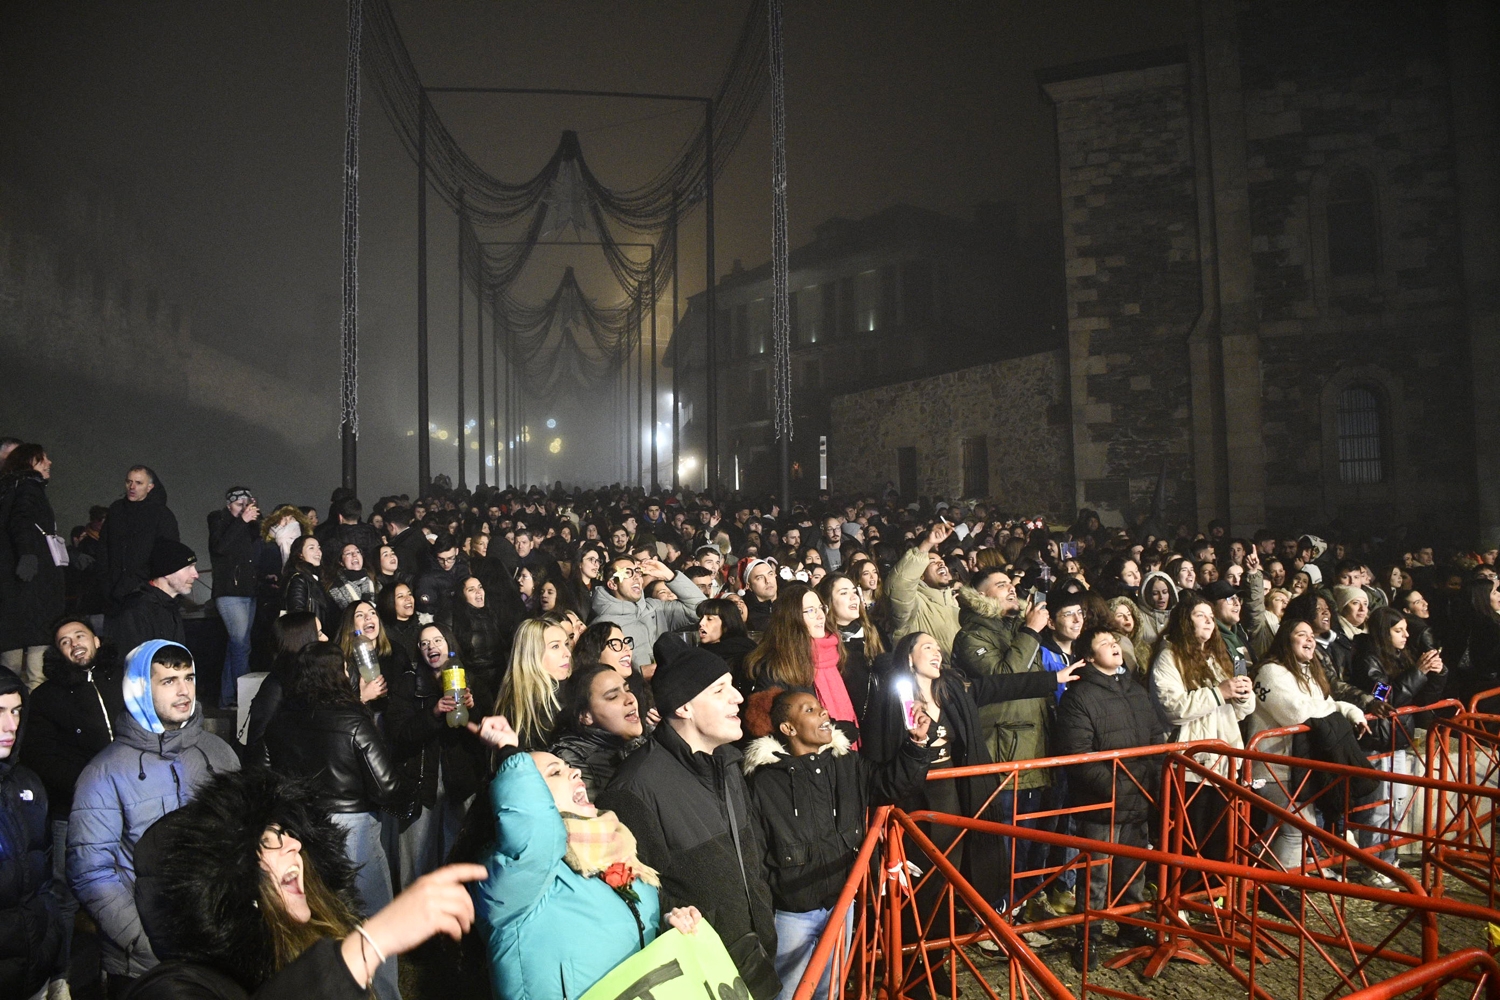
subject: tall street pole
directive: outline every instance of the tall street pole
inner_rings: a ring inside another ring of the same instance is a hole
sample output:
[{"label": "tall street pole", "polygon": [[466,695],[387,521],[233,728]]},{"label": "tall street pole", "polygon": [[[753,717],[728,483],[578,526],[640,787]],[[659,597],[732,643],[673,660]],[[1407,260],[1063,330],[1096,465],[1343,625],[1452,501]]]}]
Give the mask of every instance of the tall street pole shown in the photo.
[{"label": "tall street pole", "polygon": [[650,373],[651,463],[649,479],[650,490],[653,494],[659,492],[658,417],[657,407],[658,403],[657,305],[655,271],[655,247],[653,244],[650,254],[650,271],[651,275],[650,292],[650,326],[651,330]]},{"label": "tall street pole", "polygon": [[428,332],[427,215],[426,205],[427,191],[426,133],[425,108],[427,103],[425,90],[419,88],[418,148],[417,253],[417,378],[418,408],[416,433],[418,448],[418,496],[426,496],[431,482],[431,428],[429,402]]},{"label": "tall street pole", "polygon": [[477,384],[476,423],[478,449],[476,453],[478,486],[483,487],[487,484],[486,469],[487,452],[486,450],[485,379],[483,318],[483,289],[476,284],[476,362]]},{"label": "tall street pole", "polygon": [[461,189],[457,192],[459,237],[458,245],[457,372],[457,413],[456,442],[458,462],[456,485],[459,489],[466,487],[466,440],[467,432],[464,409],[465,395],[464,348],[464,287],[465,283],[464,258],[464,228],[465,224],[464,193]]},{"label": "tall street pole", "polygon": [[716,276],[715,259],[714,184],[713,131],[714,109],[711,100],[705,106],[705,146],[706,181],[705,196],[706,278],[707,282],[705,295],[706,315],[706,374],[707,489],[711,499],[717,499],[719,478],[718,471],[719,458],[717,400]]},{"label": "tall street pole", "polygon": [[682,345],[677,341],[678,299],[678,193],[674,189],[672,205],[671,227],[673,252],[672,257],[672,315],[670,341],[674,354],[672,370],[671,403],[672,420],[671,443],[671,480],[674,494],[680,493],[681,487],[679,472],[681,420],[680,415],[679,372],[683,362]]}]

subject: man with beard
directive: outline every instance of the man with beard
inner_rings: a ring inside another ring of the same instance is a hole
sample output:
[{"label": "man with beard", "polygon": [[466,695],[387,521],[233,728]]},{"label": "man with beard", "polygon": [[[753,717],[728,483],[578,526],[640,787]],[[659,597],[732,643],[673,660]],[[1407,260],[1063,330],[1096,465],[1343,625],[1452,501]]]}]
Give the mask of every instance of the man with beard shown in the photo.
[{"label": "man with beard", "polygon": [[167,504],[167,493],[158,476],[149,467],[138,465],[128,470],[124,497],[112,503],[100,534],[100,546],[104,554],[103,582],[105,589],[106,610],[114,610],[150,580],[149,564],[154,545],[159,539],[180,540],[178,522]]},{"label": "man with beard", "polygon": [[[71,927],[79,904],[68,887],[65,872],[67,830],[76,782],[87,764],[112,741],[114,719],[123,711],[122,666],[116,647],[101,640],[84,618],[69,616],[60,620],[53,629],[54,643],[44,655],[44,681],[30,696],[28,708],[27,760],[46,786],[52,839],[52,885],[65,925]],[[65,963],[69,952],[67,939],[63,943]]]},{"label": "man with beard", "polygon": [[70,817],[67,847],[67,873],[71,888],[99,929],[110,1000],[120,997],[134,979],[157,964],[135,907],[133,853],[136,842],[153,822],[191,799],[195,790],[211,775],[239,769],[238,757],[221,739],[203,730],[202,713],[197,702],[194,662],[186,647],[176,643],[152,639],[129,653],[122,688],[125,709],[114,720],[114,740],[85,767],[78,778]]},{"label": "man with beard", "polygon": [[921,632],[931,635],[945,652],[950,652],[959,629],[959,603],[951,587],[952,575],[939,550],[953,532],[952,526],[940,520],[922,538],[918,545],[906,552],[893,568],[886,582],[893,620],[893,641],[898,641],[908,633]]}]

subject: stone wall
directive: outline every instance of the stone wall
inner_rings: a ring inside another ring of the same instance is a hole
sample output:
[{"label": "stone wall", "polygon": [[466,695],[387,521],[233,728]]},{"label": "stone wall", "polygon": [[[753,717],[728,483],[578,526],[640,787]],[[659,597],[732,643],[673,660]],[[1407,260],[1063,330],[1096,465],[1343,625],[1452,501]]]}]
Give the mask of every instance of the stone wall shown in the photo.
[{"label": "stone wall", "polygon": [[1106,520],[1120,523],[1129,509],[1148,504],[1165,464],[1168,518],[1192,520],[1195,505],[1188,337],[1200,310],[1195,196],[1186,65],[1176,64],[1047,83],[1044,88],[1055,103],[1063,213],[1076,506],[1096,508]]},{"label": "stone wall", "polygon": [[1067,359],[1060,350],[977,366],[948,374],[832,397],[829,449],[830,487],[836,494],[879,494],[898,479],[898,448],[915,447],[920,495],[957,498],[963,491],[963,441],[985,435],[989,459],[989,493],[1005,510],[1018,514],[1047,513],[1064,519],[1075,514],[1070,433],[1067,420],[1068,392]]},{"label": "stone wall", "polygon": [[[1239,6],[1252,236],[1265,397],[1265,439],[1269,521],[1278,527],[1336,518],[1372,528],[1398,520],[1471,519],[1473,511],[1473,441],[1465,363],[1464,298],[1443,7],[1438,3],[1336,0],[1316,5],[1276,0],[1259,0]],[[1326,190],[1331,176],[1352,168],[1371,180],[1377,197],[1378,267],[1367,279],[1338,279],[1329,271]],[[1339,480],[1333,412],[1340,389],[1354,383],[1375,389],[1385,407],[1388,479],[1378,484],[1350,488]]]}]

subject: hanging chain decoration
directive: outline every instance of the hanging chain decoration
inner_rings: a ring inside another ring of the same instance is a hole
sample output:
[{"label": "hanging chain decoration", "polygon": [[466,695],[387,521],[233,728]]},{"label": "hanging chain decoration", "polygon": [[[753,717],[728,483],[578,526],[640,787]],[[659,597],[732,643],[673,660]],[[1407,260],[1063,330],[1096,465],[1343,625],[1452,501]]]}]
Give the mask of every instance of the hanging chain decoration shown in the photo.
[{"label": "hanging chain decoration", "polygon": [[770,81],[772,98],[772,180],[773,190],[772,273],[773,277],[772,316],[774,400],[774,433],[777,438],[790,441],[793,434],[789,300],[789,262],[783,28],[782,0],[769,0]]},{"label": "hanging chain decoration", "polygon": [[360,113],[360,61],[362,42],[362,0],[348,0],[348,43],[346,77],[346,130],[344,151],[341,330],[341,431],[346,428],[356,439],[358,435],[358,372],[357,315],[358,225],[359,218],[358,179]]}]

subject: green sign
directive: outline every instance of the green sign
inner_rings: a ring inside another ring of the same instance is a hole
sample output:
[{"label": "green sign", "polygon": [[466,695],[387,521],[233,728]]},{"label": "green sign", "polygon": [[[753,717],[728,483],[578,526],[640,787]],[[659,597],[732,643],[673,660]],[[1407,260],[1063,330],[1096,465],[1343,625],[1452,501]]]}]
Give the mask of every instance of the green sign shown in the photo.
[{"label": "green sign", "polygon": [[686,935],[672,928],[659,936],[645,948],[623,962],[587,991],[580,1000],[749,1000],[749,992],[720,938],[707,921],[700,921],[694,934]]}]

